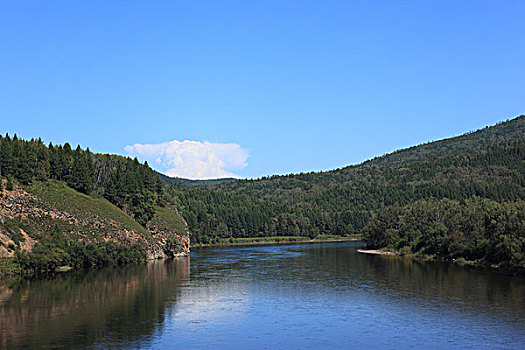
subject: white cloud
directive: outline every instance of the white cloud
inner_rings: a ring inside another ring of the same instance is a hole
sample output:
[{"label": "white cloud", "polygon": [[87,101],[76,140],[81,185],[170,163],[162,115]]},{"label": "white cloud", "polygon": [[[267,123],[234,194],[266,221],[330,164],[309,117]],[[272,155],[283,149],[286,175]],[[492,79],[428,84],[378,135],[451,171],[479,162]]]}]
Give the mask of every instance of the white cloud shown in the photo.
[{"label": "white cloud", "polygon": [[193,179],[205,179],[231,177],[241,177],[230,171],[241,170],[247,166],[248,151],[242,148],[240,145],[231,143],[226,144],[195,141],[186,140],[182,141],[174,140],[158,144],[139,144],[129,145],[124,148],[127,153],[131,156],[137,156],[142,160],[146,160],[153,166],[162,170],[169,176]]}]

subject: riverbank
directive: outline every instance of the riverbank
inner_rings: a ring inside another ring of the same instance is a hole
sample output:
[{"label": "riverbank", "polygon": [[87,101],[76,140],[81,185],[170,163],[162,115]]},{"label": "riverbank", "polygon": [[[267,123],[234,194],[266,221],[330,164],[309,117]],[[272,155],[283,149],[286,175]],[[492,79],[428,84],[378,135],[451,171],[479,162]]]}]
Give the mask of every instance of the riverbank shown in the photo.
[{"label": "riverbank", "polygon": [[210,247],[239,246],[248,246],[282,244],[299,244],[308,243],[331,242],[361,241],[361,235],[338,236],[332,235],[326,235],[324,236],[319,236],[313,239],[302,236],[291,236],[269,237],[241,238],[237,238],[221,239],[213,243],[200,243],[192,244],[191,248]]},{"label": "riverbank", "polygon": [[439,258],[433,255],[407,254],[399,252],[370,249],[358,249],[357,252],[362,254],[403,257],[424,261],[440,261],[478,269],[487,269],[499,273],[507,275],[525,275],[525,268],[522,266],[507,265],[499,264],[500,265],[491,264],[481,260],[471,261],[473,260],[467,260],[461,257],[456,259],[451,260]]},{"label": "riverbank", "polygon": [[[361,235],[336,236],[334,235],[323,235],[312,239],[302,236],[263,237],[249,238],[239,238],[221,239],[216,242],[207,244],[193,244],[191,248],[212,247],[245,246],[271,245],[288,244],[296,244],[330,242],[361,241]],[[38,275],[43,276],[53,275],[59,273],[67,272],[75,269],[66,264],[57,264],[52,269],[48,269],[39,273],[28,269],[24,269],[15,258],[2,258],[0,261],[0,282],[4,282],[11,280],[17,280],[25,278],[30,278]],[[144,259],[139,259],[133,262],[140,263],[149,260],[144,257]],[[126,265],[125,261],[124,264],[105,264],[102,266],[115,265]],[[175,258],[182,256],[180,255],[174,255]],[[94,270],[98,266],[92,266]]]},{"label": "riverbank", "polygon": [[374,250],[358,249],[357,251],[358,253],[369,254],[378,255],[397,256],[402,256],[402,254],[400,253],[390,252],[388,251]]}]

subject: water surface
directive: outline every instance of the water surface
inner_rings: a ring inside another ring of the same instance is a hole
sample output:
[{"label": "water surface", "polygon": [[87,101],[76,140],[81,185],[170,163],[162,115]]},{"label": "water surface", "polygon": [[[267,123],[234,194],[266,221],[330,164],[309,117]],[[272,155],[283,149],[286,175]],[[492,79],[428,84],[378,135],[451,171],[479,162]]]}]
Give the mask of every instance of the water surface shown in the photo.
[{"label": "water surface", "polygon": [[425,262],[395,257],[372,256],[356,253],[358,243],[320,243],[316,244],[196,249],[190,258],[172,262],[155,262],[150,264],[63,275],[53,279],[27,282],[16,286],[0,286],[0,348],[30,348],[53,347],[78,348],[230,349],[402,348],[455,349],[525,349],[525,279],[443,263]]}]

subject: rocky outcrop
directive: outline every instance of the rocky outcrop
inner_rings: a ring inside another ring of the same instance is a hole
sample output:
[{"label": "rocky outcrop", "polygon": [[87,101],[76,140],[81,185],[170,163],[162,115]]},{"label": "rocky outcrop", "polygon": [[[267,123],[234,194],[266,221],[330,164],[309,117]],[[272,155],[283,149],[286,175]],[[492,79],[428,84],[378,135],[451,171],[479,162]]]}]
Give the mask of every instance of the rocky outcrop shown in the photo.
[{"label": "rocky outcrop", "polygon": [[15,227],[10,232],[6,229],[6,223],[11,220],[18,218],[27,219],[34,215],[41,216],[43,211],[39,208],[32,208],[32,203],[36,202],[37,198],[15,186],[13,190],[9,191],[5,187],[3,183],[0,201],[0,258],[9,258],[15,256],[15,249],[23,251],[31,251],[36,241],[31,237],[21,228]]},{"label": "rocky outcrop", "polygon": [[153,233],[153,243],[148,248],[148,260],[161,259],[171,259],[183,256],[188,256],[190,252],[190,247],[189,240],[186,236],[171,232],[157,232]]},{"label": "rocky outcrop", "polygon": [[[47,237],[52,234],[54,227],[59,226],[68,237],[89,242],[112,241],[123,245],[139,243],[146,247],[148,259],[167,259],[189,254],[190,247],[188,225],[174,207],[162,208],[165,218],[161,216],[155,219],[154,225],[148,225],[146,230],[137,224],[132,226],[116,217],[102,217],[89,212],[79,214],[77,209],[75,216],[67,210],[60,210],[36,195],[15,184],[12,190],[7,190],[4,179],[0,200],[0,258],[7,258],[14,257],[17,251],[31,251],[38,240]],[[184,224],[175,228],[169,220]]]},{"label": "rocky outcrop", "polygon": [[174,206],[169,206],[168,204],[164,211],[177,218],[184,224],[184,232],[177,232],[166,220],[166,218],[161,215],[155,215],[155,216],[148,225],[148,229],[153,238],[153,244],[149,246],[148,255],[148,259],[169,259],[177,257],[189,255],[190,251],[189,229],[187,223]]}]

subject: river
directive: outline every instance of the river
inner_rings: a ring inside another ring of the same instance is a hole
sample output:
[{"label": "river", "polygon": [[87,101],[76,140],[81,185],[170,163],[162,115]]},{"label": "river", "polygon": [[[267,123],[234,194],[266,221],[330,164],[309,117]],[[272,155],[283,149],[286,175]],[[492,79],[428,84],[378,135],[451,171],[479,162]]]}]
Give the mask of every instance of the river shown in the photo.
[{"label": "river", "polygon": [[359,242],[340,243],[326,243],[195,249],[190,257],[171,262],[158,262],[85,272],[73,272],[45,280],[36,280],[10,286],[0,286],[0,348],[37,348],[48,347],[110,349],[321,349],[398,349],[403,348],[438,349],[525,349],[525,278],[438,262],[427,262],[398,257],[365,255],[356,252]]}]

